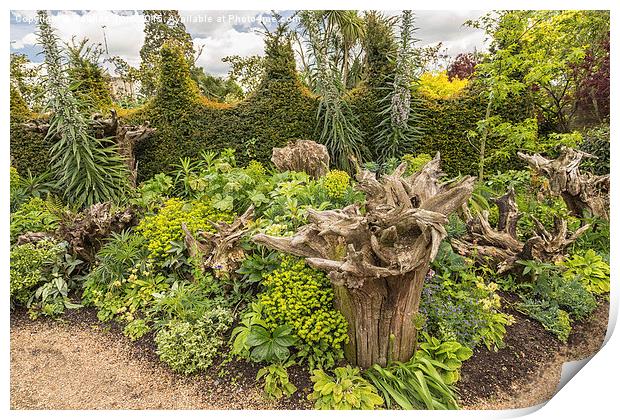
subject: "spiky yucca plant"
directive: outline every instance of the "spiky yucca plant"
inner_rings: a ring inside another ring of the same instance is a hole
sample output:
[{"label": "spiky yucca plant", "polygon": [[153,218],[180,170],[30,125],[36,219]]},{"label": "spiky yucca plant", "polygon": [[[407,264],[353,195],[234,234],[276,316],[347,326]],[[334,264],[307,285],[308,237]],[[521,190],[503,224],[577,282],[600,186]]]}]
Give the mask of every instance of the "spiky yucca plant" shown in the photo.
[{"label": "spiky yucca plant", "polygon": [[51,165],[56,179],[56,186],[68,202],[79,207],[89,206],[97,202],[112,201],[117,202],[121,201],[128,185],[128,172],[115,144],[109,139],[97,139],[91,134],[85,107],[69,88],[69,84],[63,70],[63,61],[57,38],[51,25],[46,11],[38,11],[39,24],[38,41],[43,49],[47,71],[46,84],[48,99],[45,110],[51,113],[47,137],[55,140],[50,150]]},{"label": "spiky yucca plant", "polygon": [[415,81],[416,52],[413,45],[418,41],[413,35],[417,29],[414,24],[414,14],[409,10],[404,10],[400,18],[400,29],[399,44],[396,59],[395,73],[392,80],[388,85],[388,93],[381,102],[382,108],[381,112],[382,120],[375,141],[376,149],[379,154],[379,161],[384,162],[391,158],[398,158],[414,149],[422,134],[421,130],[415,126],[419,104],[411,94],[411,89]]},{"label": "spiky yucca plant", "polygon": [[312,69],[317,93],[320,94],[318,112],[318,130],[321,141],[329,150],[332,160],[339,168],[349,171],[353,171],[352,158],[360,163],[365,152],[360,131],[356,124],[355,117],[347,102],[343,98],[346,88],[342,80],[341,71],[338,66],[329,60],[329,53],[330,43],[325,31],[322,13],[321,11],[304,11],[300,14],[301,22],[305,31],[307,48],[312,62]]}]

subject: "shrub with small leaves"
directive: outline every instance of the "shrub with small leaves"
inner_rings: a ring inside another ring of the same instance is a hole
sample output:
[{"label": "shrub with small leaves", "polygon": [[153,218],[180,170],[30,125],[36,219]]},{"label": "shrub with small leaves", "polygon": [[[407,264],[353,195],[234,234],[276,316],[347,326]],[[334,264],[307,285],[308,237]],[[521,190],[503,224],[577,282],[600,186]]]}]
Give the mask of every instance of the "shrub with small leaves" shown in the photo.
[{"label": "shrub with small leaves", "polygon": [[349,186],[350,178],[347,172],[339,170],[331,170],[323,179],[323,185],[326,190],[328,195],[331,199],[338,200],[343,198]]},{"label": "shrub with small leaves", "polygon": [[147,248],[149,249],[151,258],[164,258],[168,252],[173,249],[172,241],[183,241],[184,235],[182,228],[184,222],[192,233],[199,231],[214,231],[210,221],[221,221],[232,222],[231,214],[215,211],[209,203],[198,200],[186,202],[176,198],[171,198],[164,203],[157,214],[145,217],[135,229],[147,239]]},{"label": "shrub with small leaves", "polygon": [[130,322],[125,326],[123,330],[123,334],[128,337],[133,341],[137,340],[143,336],[150,331],[150,327],[145,319],[135,319]]},{"label": "shrub with small leaves", "polygon": [[422,153],[415,156],[411,154],[406,154],[402,157],[402,161],[408,163],[407,169],[404,175],[409,176],[418,171],[422,169],[426,164],[432,160],[432,157],[428,154]]},{"label": "shrub with small leaves", "polygon": [[222,336],[231,326],[233,319],[231,312],[227,309],[216,307],[206,312],[197,322],[193,323],[176,320],[171,321],[168,325],[160,330],[154,338],[157,345],[157,353],[162,361],[168,365],[173,370],[180,373],[189,374],[206,369],[211,366],[223,342]]},{"label": "shrub with small leaves", "polygon": [[60,253],[63,251],[62,247],[51,241],[45,240],[35,244],[31,243],[21,245],[13,247],[10,252],[10,295],[12,299],[22,304],[26,304],[34,291],[38,286],[51,280],[52,276],[52,271]]},{"label": "shrub with small leaves", "polygon": [[343,344],[348,340],[347,331],[347,323],[342,314],[333,308],[334,294],[329,281],[324,273],[310,268],[302,260],[287,256],[282,259],[282,265],[264,278],[263,283],[265,290],[259,297],[259,302],[262,307],[262,314],[269,329],[274,330],[279,326],[286,325],[291,326],[293,331],[300,339],[300,356],[308,358],[311,365],[315,364],[333,366],[335,362],[343,357]]},{"label": "shrub with small leaves", "polygon": [[347,366],[334,369],[335,378],[320,369],[314,370],[311,379],[314,383],[312,393],[308,395],[308,399],[315,402],[315,409],[338,410],[365,409],[373,409],[380,406],[384,403],[383,399],[377,393],[376,388],[360,375],[359,369]]}]

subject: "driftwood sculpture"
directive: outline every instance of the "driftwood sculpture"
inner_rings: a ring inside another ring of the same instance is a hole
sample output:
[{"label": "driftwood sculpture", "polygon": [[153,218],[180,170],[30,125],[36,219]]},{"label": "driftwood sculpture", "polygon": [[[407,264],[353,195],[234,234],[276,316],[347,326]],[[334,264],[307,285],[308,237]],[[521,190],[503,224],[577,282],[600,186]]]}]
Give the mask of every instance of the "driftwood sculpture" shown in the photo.
[{"label": "driftwood sculpture", "polygon": [[111,211],[111,202],[94,204],[77,215],[71,220],[66,220],[62,222],[58,230],[58,236],[62,239],[67,241],[73,253],[77,255],[84,262],[91,263],[95,261],[95,255],[100,248],[103,241],[113,233],[118,233],[128,228],[137,224],[137,217],[133,208],[129,207],[123,210]]},{"label": "driftwood sculpture", "polygon": [[21,245],[30,243],[35,244],[42,241],[47,240],[54,240],[54,235],[50,233],[42,232],[27,232],[17,237],[16,245]]},{"label": "driftwood sculpture", "polygon": [[200,258],[202,261],[201,266],[202,270],[212,269],[217,277],[228,277],[237,271],[245,257],[245,252],[240,243],[240,239],[247,230],[247,226],[253,215],[254,209],[252,205],[242,216],[238,218],[231,224],[223,222],[212,223],[216,230],[216,233],[206,232],[199,232],[196,239],[183,222],[182,227],[185,234],[185,242],[191,258]]},{"label": "driftwood sculpture", "polygon": [[155,132],[155,128],[150,128],[148,120],[144,125],[136,126],[119,126],[116,135],[116,139],[119,150],[119,152],[125,161],[130,173],[130,184],[134,187],[136,186],[137,178],[137,170],[138,170],[134,152],[136,144],[149,137]]},{"label": "driftwood sculpture", "polygon": [[583,217],[586,212],[604,219],[609,220],[609,175],[597,176],[586,172],[582,174],[578,168],[583,157],[595,158],[596,157],[587,153],[569,148],[563,147],[558,158],[552,160],[545,158],[538,154],[528,155],[519,152],[518,156],[527,162],[530,167],[539,174],[545,176],[549,181],[549,189],[552,194],[562,197],[571,213],[578,217]]},{"label": "driftwood sculpture", "polygon": [[464,211],[467,224],[467,234],[464,238],[452,239],[451,243],[456,252],[464,256],[474,258],[481,263],[493,263],[499,273],[507,272],[513,269],[518,260],[537,260],[547,262],[555,262],[563,258],[566,247],[572,243],[591,226],[584,225],[570,235],[568,231],[567,220],[556,217],[553,232],[549,232],[542,223],[533,217],[536,234],[522,243],[517,234],[517,223],[522,215],[518,210],[516,202],[514,189],[511,189],[503,196],[491,201],[497,205],[499,212],[498,227],[494,228],[490,225],[487,210],[473,217],[464,206]]},{"label": "driftwood sculpture", "polygon": [[392,175],[384,175],[377,181],[375,174],[365,171],[358,173],[358,188],[366,194],[365,213],[356,203],[341,210],[308,211],[309,224],[299,229],[293,237],[277,237],[260,234],[253,237],[254,242],[288,253],[304,257],[310,266],[327,272],[335,291],[336,305],[348,321],[349,342],[345,348],[345,355],[350,363],[366,368],[375,363],[385,366],[388,360],[408,361],[414,353],[417,333],[413,320],[417,313],[424,279],[446,233],[444,226],[447,222],[447,216],[469,199],[475,179],[467,176],[455,185],[440,185],[438,179],[441,174],[439,154],[420,171],[403,179],[407,163],[399,166]]},{"label": "driftwood sculpture", "polygon": [[272,152],[272,156],[271,160],[279,171],[296,171],[305,172],[312,177],[317,178],[326,175],[329,170],[330,157],[326,146],[309,140],[298,140],[294,143],[289,143],[285,148],[274,148]]}]

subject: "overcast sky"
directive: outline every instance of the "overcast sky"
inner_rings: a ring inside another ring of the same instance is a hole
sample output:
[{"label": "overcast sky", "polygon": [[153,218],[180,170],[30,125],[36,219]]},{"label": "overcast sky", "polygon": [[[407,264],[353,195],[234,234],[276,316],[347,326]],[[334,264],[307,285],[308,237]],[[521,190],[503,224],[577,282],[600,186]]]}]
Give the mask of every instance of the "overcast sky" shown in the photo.
[{"label": "overcast sky", "polygon": [[[261,21],[271,27],[271,13],[267,11],[194,11],[180,12],[197,48],[204,46],[203,52],[197,62],[206,72],[217,75],[225,75],[228,71],[228,64],[221,61],[223,57],[230,55],[262,55],[264,46],[262,37],[256,30],[262,28]],[[54,11],[52,15],[52,23],[62,41],[69,42],[74,35],[78,40],[86,36],[91,42],[104,44],[104,32],[109,56],[119,55],[136,67],[140,63],[139,52],[143,42],[144,19],[140,11]],[[485,11],[445,11],[423,11],[415,12],[420,45],[428,45],[442,42],[448,53],[454,57],[457,53],[484,49],[484,35],[481,31],[461,26],[465,21],[483,15]],[[11,51],[25,54],[34,62],[41,62],[40,48],[36,44],[36,36],[35,11],[11,11]],[[282,15],[287,17],[292,15],[292,11],[282,11]],[[387,11],[386,14],[395,14],[395,11]]]}]

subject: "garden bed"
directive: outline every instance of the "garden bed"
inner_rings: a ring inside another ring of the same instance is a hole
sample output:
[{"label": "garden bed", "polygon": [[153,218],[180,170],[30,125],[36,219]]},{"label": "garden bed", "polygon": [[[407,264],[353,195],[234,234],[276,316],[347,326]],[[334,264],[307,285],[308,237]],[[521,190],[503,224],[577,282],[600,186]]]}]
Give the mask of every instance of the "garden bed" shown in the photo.
[{"label": "garden bed", "polygon": [[[24,310],[14,311],[11,316],[11,409],[309,409],[313,406],[306,398],[312,386],[308,371],[292,366],[288,375],[299,390],[290,398],[283,398],[276,402],[265,399],[255,381],[258,365],[243,361],[232,361],[224,367],[225,374],[220,378],[221,358],[205,373],[188,376],[174,373],[159,361],[151,334],[133,343],[122,334],[122,328],[117,323],[103,323],[97,320],[96,312],[92,307],[69,311],[58,321],[46,319],[30,320]],[[562,362],[589,357],[600,348],[607,328],[609,302],[602,302],[588,320],[575,324],[568,342],[565,346],[535,322],[515,311],[509,311],[517,320],[507,331],[505,348],[495,352],[480,347],[463,366],[459,390],[462,407],[468,409],[500,409],[525,407],[540,403],[552,396],[559,380]]]}]

